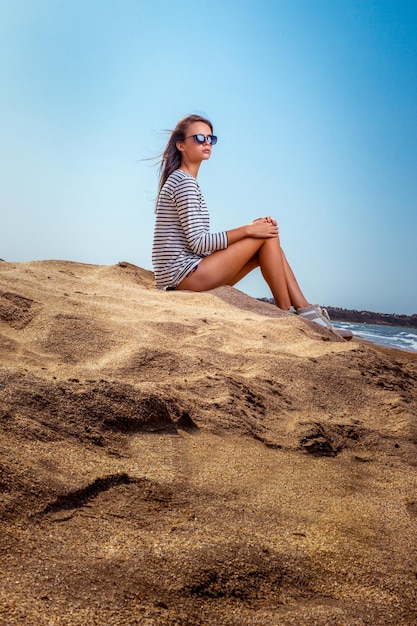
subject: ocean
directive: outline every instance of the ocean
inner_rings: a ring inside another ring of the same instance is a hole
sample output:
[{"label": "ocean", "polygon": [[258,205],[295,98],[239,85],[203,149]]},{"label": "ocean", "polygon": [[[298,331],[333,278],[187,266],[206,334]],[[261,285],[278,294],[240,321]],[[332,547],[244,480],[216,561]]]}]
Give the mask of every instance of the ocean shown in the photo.
[{"label": "ocean", "polygon": [[417,329],[392,326],[346,322],[340,322],[332,321],[333,327],[345,328],[351,330],[354,336],[368,341],[381,346],[403,350],[411,352],[417,352]]}]

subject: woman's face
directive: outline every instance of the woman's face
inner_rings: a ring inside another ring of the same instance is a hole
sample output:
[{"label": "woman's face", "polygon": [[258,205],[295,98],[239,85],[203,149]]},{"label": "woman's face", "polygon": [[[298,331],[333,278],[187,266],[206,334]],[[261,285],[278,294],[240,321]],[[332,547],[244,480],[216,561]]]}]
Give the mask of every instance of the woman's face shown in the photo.
[{"label": "woman's face", "polygon": [[193,135],[201,134],[206,137],[212,134],[212,130],[206,123],[200,122],[193,122],[187,128],[185,140],[176,144],[177,148],[182,154],[182,160],[193,163],[199,163],[204,160],[208,160],[211,155],[212,145],[207,142],[207,140],[202,144],[197,143],[193,137]]}]

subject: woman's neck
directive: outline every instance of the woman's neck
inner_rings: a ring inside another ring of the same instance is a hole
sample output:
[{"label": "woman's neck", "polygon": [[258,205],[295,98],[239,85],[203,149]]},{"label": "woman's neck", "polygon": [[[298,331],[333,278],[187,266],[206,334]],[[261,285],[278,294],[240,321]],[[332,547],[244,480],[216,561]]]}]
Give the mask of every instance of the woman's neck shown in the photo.
[{"label": "woman's neck", "polygon": [[198,173],[201,163],[189,163],[182,161],[179,169],[189,174],[195,178],[197,178]]}]

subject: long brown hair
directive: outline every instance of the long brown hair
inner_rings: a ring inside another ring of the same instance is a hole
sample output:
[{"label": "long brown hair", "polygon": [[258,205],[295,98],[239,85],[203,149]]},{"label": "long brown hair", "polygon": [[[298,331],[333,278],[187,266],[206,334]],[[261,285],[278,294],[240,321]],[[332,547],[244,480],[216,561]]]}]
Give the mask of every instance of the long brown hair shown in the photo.
[{"label": "long brown hair", "polygon": [[179,121],[176,127],[171,133],[170,138],[161,158],[160,166],[160,170],[158,196],[167,179],[174,171],[180,167],[181,163],[181,152],[176,148],[176,143],[184,141],[187,135],[187,132],[189,125],[195,122],[202,122],[208,125],[213,133],[213,127],[210,121],[201,116],[195,115],[189,115]]}]

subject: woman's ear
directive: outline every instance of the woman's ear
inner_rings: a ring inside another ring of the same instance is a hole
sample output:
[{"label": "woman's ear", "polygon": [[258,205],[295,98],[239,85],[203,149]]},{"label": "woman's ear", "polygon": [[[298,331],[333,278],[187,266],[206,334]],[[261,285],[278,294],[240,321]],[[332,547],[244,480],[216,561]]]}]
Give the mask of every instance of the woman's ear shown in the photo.
[{"label": "woman's ear", "polygon": [[184,146],[183,142],[176,142],[176,147],[180,152],[184,151]]}]

